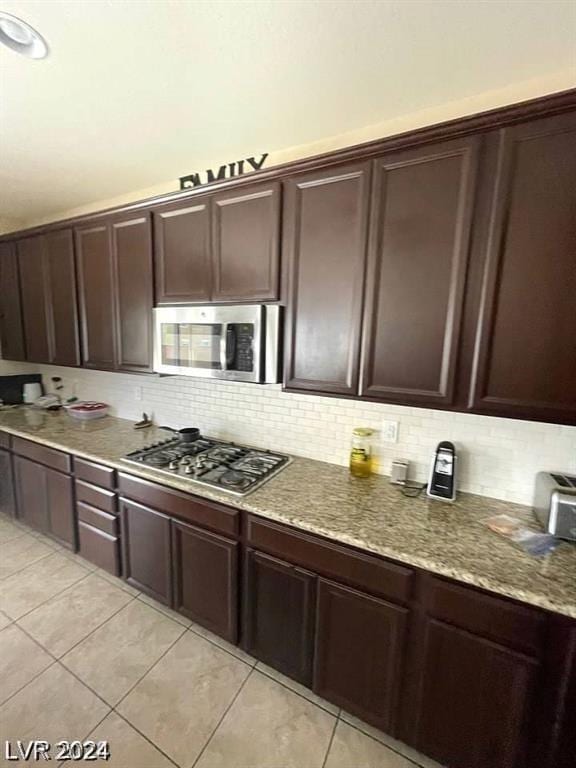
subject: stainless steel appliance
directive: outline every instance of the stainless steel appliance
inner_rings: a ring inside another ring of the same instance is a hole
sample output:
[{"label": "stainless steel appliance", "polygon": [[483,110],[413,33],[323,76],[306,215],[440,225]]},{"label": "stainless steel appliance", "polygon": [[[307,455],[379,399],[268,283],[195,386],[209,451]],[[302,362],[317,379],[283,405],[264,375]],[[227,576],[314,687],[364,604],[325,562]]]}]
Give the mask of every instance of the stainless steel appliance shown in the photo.
[{"label": "stainless steel appliance", "polygon": [[287,465],[291,459],[286,455],[215,440],[199,436],[192,441],[184,439],[179,435],[127,454],[124,461],[149,467],[161,472],[186,478],[205,485],[211,486],[235,495],[243,495],[256,489]]},{"label": "stainless steel appliance", "polygon": [[164,307],[155,309],[154,371],[166,374],[198,376],[229,380],[262,383],[277,383],[279,377],[280,306],[275,305],[234,305],[230,306],[204,306]]},{"label": "stainless steel appliance", "polygon": [[426,494],[431,498],[447,501],[454,501],[456,497],[456,479],[457,457],[454,444],[448,441],[443,441],[438,444],[431,467],[430,476]]},{"label": "stainless steel appliance", "polygon": [[540,472],[536,475],[534,501],[534,511],[537,517],[547,532],[559,538],[576,541],[576,476],[567,475],[562,473]]}]

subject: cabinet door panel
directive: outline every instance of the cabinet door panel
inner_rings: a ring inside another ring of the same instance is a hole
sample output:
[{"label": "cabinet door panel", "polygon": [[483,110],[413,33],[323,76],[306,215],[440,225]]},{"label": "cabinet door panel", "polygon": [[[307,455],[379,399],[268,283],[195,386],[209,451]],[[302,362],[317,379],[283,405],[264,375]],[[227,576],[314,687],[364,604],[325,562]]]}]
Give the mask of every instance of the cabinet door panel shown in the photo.
[{"label": "cabinet door panel", "polygon": [[150,595],[157,600],[168,605],[172,605],[171,554],[170,529],[170,518],[160,513],[138,504],[121,500],[121,537],[123,558],[122,571],[125,579],[132,585]]},{"label": "cabinet door panel", "polygon": [[63,544],[72,549],[76,549],[76,538],[74,508],[73,481],[71,477],[46,468],[46,484],[48,497],[48,532]]},{"label": "cabinet door panel", "polygon": [[394,402],[450,405],[453,401],[458,347],[469,246],[479,142],[477,136],[461,140],[390,154],[374,162],[374,191],[372,211],[372,226],[364,323],[362,394]]},{"label": "cabinet door panel", "polygon": [[499,135],[499,166],[493,195],[489,237],[477,337],[476,361],[470,405],[474,410],[523,418],[533,418],[576,424],[576,314],[574,306],[576,287],[576,116],[572,113],[502,129]]},{"label": "cabinet door panel", "polygon": [[13,470],[12,457],[9,451],[0,448],[0,513],[13,518],[16,514],[15,492],[14,485],[14,474]]},{"label": "cabinet door panel", "polygon": [[0,284],[1,288],[0,295],[0,349],[3,359],[10,360],[25,360],[25,354],[24,335],[21,302],[20,286],[16,248],[15,243],[0,243]]},{"label": "cabinet door panel", "polygon": [[391,734],[395,732],[396,712],[402,674],[408,610],[321,579],[318,586],[318,610],[314,680],[314,690],[320,695]]},{"label": "cabinet door panel", "polygon": [[285,381],[286,388],[344,394],[357,394],[359,343],[368,220],[368,205],[370,164],[362,164],[323,171],[287,181],[284,213],[285,233],[283,253],[288,257],[288,304],[286,342],[287,363]]},{"label": "cabinet door panel", "polygon": [[538,664],[531,659],[483,639],[435,620],[429,620],[425,642],[425,656],[420,709],[417,715],[417,747],[425,754],[452,768],[520,768],[525,764],[525,733],[533,684]]},{"label": "cabinet door panel", "polygon": [[48,498],[45,467],[18,456],[14,456],[15,485],[17,501],[18,517],[33,528],[46,533],[49,528]]},{"label": "cabinet door panel", "polygon": [[156,304],[172,304],[209,301],[211,288],[210,239],[210,215],[209,200],[204,199],[188,205],[168,208],[154,213],[156,279],[157,283]]},{"label": "cabinet door panel", "polygon": [[80,365],[80,356],[78,326],[78,316],[73,237],[71,229],[48,233],[45,237],[45,250],[50,328],[50,361],[56,365],[75,366]]},{"label": "cabinet door panel", "polygon": [[117,366],[124,369],[146,371],[151,369],[152,361],[152,334],[153,276],[151,237],[151,223],[149,215],[115,221],[112,226],[113,251],[116,277],[117,305]]},{"label": "cabinet door panel", "polygon": [[233,643],[237,643],[238,579],[238,543],[191,526],[172,521],[172,536],[174,575],[175,608],[189,618]]},{"label": "cabinet door panel", "polygon": [[45,239],[42,235],[19,240],[17,247],[22,300],[22,305],[26,351],[26,359],[33,362],[50,362],[49,335],[49,329],[47,308],[47,279],[45,259]]},{"label": "cabinet door panel", "polygon": [[279,252],[280,184],[246,188],[242,191],[222,193],[213,196],[213,244],[213,300],[234,301],[262,301],[278,299],[278,276]]},{"label": "cabinet door panel", "polygon": [[306,685],[310,686],[312,672],[316,579],[314,575],[276,559],[247,549],[245,564],[246,575],[244,630],[245,644],[247,652],[285,674]]},{"label": "cabinet door panel", "polygon": [[76,231],[76,249],[78,272],[84,365],[88,367],[101,368],[113,368],[116,360],[115,347],[115,316],[112,253],[110,241],[109,227],[104,223]]}]

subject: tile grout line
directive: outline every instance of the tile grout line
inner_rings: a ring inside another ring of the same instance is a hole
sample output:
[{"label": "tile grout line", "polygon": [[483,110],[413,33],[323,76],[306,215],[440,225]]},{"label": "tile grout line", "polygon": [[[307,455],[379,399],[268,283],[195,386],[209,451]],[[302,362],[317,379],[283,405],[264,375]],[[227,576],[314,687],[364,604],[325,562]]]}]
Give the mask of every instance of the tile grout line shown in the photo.
[{"label": "tile grout line", "polygon": [[[282,681],[278,679],[268,672],[258,667],[256,663],[254,670],[265,676],[269,679],[285,688],[287,690],[303,699],[309,703],[321,709],[328,714],[337,719],[339,719],[341,709],[338,708],[337,712],[332,711],[318,702],[312,700],[303,694],[297,691]],[[311,688],[310,690],[313,695],[314,693]]]},{"label": "tile grout line", "polygon": [[5,700],[0,703],[0,712],[6,704],[15,696],[22,691],[29,685],[35,681],[43,674],[53,667],[54,665],[58,664],[58,660],[56,659],[50,654],[51,660],[49,664],[44,668],[38,672],[24,684],[7,697]]},{"label": "tile grout line", "polygon": [[[124,722],[131,728],[134,730],[142,737],[153,747],[165,757],[169,760],[169,762],[177,768],[181,768],[178,763],[177,763],[144,733],[113,707],[111,712],[113,712]],[[108,712],[107,718],[110,714]]]},{"label": "tile grout line", "polygon": [[[92,573],[88,571],[85,575],[81,576],[78,580],[67,586],[58,592],[52,595],[43,601],[33,608],[27,611],[23,614],[17,618],[12,619],[13,623],[18,623],[19,621],[45,605],[53,599],[60,596],[67,590],[77,585],[83,581]],[[5,612],[5,608],[1,610]]]},{"label": "tile grout line", "polygon": [[[85,636],[74,644],[57,658],[60,661],[69,653],[79,645],[93,635],[97,631],[100,629],[123,610],[129,606],[136,598],[131,595],[131,599],[109,616]],[[67,669],[66,665],[62,665]]]},{"label": "tile grout line", "polygon": [[322,765],[322,768],[325,768],[332,746],[337,726],[340,721],[339,716],[337,716],[334,723],[331,734]]},{"label": "tile grout line", "polygon": [[214,729],[196,758],[190,767],[195,768],[222,723],[243,689],[254,672],[256,668],[252,667],[249,673],[243,682],[225,710]]},{"label": "tile grout line", "polygon": [[0,585],[8,579],[20,573],[30,567],[55,554],[58,550],[53,550],[48,553],[18,569],[1,578],[0,579]]},{"label": "tile grout line", "polygon": [[[359,725],[353,724],[342,718],[340,713],[337,720],[350,727],[384,747],[411,763],[418,768],[425,768],[422,764],[407,756],[386,742],[379,739],[365,730]],[[442,768],[442,766],[437,767]]]},{"label": "tile grout line", "polygon": [[[183,636],[186,630],[186,628],[179,625],[182,629],[182,631],[178,636],[155,661],[122,696],[114,705],[110,705],[114,711],[121,715],[117,708],[137,686],[157,665]],[[164,613],[162,618],[170,619]],[[178,624],[178,621],[173,623]]]}]

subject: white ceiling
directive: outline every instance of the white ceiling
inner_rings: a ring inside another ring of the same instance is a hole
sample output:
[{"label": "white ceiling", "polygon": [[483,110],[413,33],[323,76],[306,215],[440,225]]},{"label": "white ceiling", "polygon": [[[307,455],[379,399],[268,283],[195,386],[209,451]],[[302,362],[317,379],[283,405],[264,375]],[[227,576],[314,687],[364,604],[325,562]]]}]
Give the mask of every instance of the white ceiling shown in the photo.
[{"label": "white ceiling", "polygon": [[23,0],[0,3],[0,9],[14,14],[34,25],[49,42],[52,55],[44,61],[29,61],[0,45],[0,214],[26,220],[151,186],[216,163],[310,142],[426,108],[573,67],[576,75],[576,1],[564,0],[234,0],[202,2],[194,0]]}]

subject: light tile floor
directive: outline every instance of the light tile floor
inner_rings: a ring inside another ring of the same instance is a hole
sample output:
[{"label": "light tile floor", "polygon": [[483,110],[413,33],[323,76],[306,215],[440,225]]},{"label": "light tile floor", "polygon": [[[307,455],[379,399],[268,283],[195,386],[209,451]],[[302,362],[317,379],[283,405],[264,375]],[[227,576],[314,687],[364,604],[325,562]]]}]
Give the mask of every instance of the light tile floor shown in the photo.
[{"label": "light tile floor", "polygon": [[436,764],[344,712],[212,634],[71,553],[49,539],[0,514],[0,766],[15,764],[5,758],[4,740],[108,740],[111,759],[94,763],[117,768],[386,768],[439,768]]}]

